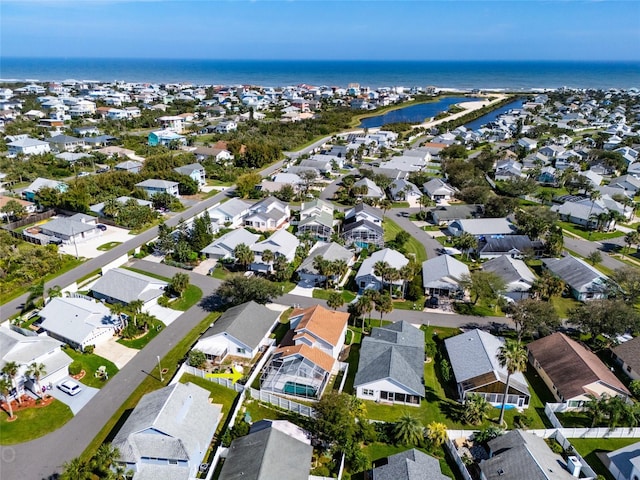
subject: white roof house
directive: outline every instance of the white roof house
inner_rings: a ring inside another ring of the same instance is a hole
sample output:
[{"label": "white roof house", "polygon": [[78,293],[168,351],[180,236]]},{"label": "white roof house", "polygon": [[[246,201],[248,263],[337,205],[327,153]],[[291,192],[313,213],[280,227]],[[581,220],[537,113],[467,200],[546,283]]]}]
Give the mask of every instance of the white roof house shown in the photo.
[{"label": "white roof house", "polygon": [[[376,262],[385,262],[392,268],[399,269],[407,265],[409,261],[405,256],[398,252],[389,248],[386,248],[375,252],[365,259],[362,263],[355,277],[356,284],[358,285],[359,290],[364,290],[368,289],[379,290],[389,283],[384,282],[380,276],[375,275],[374,271]],[[397,280],[391,283],[396,286],[403,286],[404,280]]]},{"label": "white roof house", "polygon": [[209,258],[221,259],[234,258],[234,251],[237,246],[241,244],[244,244],[250,247],[261,237],[242,228],[228,232],[215,240],[201,251],[204,254]]},{"label": "white roof house", "polygon": [[76,348],[81,348],[108,340],[120,326],[119,319],[112,317],[110,310],[104,304],[85,298],[67,298],[55,297],[40,311],[40,315],[43,320],[41,326],[50,336],[66,343]]},{"label": "white roof house", "polygon": [[236,198],[232,198],[232,199],[209,210],[210,217],[216,220],[221,224],[227,225],[231,228],[237,227],[243,224],[244,217],[250,213],[251,204],[240,199]]},{"label": "white roof house", "polygon": [[282,229],[275,232],[268,238],[251,246],[251,250],[255,253],[255,258],[249,269],[257,271],[271,271],[273,261],[266,263],[260,258],[264,251],[269,250],[274,254],[274,258],[281,257],[286,258],[287,262],[292,262],[295,258],[297,247],[301,244],[296,236],[286,230]]},{"label": "white roof house", "polygon": [[467,265],[453,257],[449,255],[443,255],[429,259],[423,262],[422,266],[423,286],[426,294],[434,296],[449,296],[461,291],[459,282],[462,277],[470,273]]},{"label": "white roof house", "polygon": [[9,155],[16,155],[20,154],[27,155],[34,155],[48,153],[50,150],[50,143],[27,137],[13,141],[7,144]]},{"label": "white roof house", "polygon": [[449,225],[449,230],[454,236],[458,236],[465,232],[478,237],[482,236],[501,235],[508,235],[516,232],[516,226],[506,218],[492,218],[470,219],[462,219],[456,220]]},{"label": "white roof house", "polygon": [[154,301],[163,294],[168,284],[164,281],[122,268],[113,268],[103,273],[102,277],[95,283],[91,289],[95,297],[99,299],[103,299],[109,303],[117,303],[127,304],[136,300],[142,300],[146,306]]}]

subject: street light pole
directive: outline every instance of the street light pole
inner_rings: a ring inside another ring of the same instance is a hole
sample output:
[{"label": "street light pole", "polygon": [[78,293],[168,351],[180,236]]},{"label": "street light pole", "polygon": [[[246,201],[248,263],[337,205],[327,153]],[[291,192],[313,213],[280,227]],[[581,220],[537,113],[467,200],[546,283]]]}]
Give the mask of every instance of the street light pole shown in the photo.
[{"label": "street light pole", "polygon": [[164,381],[163,376],[162,370],[160,362],[160,358],[161,357],[157,356],[158,367],[159,369],[161,383],[162,382]]}]

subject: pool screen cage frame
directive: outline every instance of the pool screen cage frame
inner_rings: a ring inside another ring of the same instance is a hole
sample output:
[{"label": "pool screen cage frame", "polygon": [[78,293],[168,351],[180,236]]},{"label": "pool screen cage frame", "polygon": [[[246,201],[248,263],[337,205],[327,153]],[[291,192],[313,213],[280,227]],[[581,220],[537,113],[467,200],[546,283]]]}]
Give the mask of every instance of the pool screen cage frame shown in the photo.
[{"label": "pool screen cage frame", "polygon": [[[282,357],[276,354],[263,370],[260,379],[261,390],[278,394],[314,400],[318,400],[321,396],[324,389],[330,377],[330,372],[326,371],[304,357],[300,356]],[[302,394],[286,392],[285,389],[286,385],[292,383],[295,385],[300,385],[315,390],[315,395]]]}]

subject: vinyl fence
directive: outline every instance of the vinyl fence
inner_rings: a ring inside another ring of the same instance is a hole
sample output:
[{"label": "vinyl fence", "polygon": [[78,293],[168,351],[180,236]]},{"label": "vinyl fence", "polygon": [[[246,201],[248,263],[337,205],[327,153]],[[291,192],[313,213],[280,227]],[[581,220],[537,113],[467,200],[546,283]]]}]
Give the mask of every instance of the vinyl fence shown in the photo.
[{"label": "vinyl fence", "polygon": [[315,411],[312,407],[298,403],[294,401],[266,392],[252,388],[251,387],[248,391],[251,397],[257,400],[268,403],[282,409],[284,409],[303,416],[310,417],[315,417]]},{"label": "vinyl fence", "polygon": [[449,437],[444,444],[447,451],[453,459],[456,464],[461,475],[464,480],[474,480],[468,471],[464,462],[460,456],[455,446]]}]

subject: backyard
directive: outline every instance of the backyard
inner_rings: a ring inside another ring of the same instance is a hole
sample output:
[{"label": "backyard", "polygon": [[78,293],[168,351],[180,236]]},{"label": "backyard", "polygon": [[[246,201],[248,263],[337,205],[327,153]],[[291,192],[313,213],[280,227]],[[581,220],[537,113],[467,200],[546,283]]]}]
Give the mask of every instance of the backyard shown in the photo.
[{"label": "backyard", "polygon": [[603,438],[579,439],[569,439],[569,440],[577,452],[582,456],[598,475],[602,475],[608,480],[615,480],[598,456],[598,453],[604,453],[613,451],[632,444],[638,442],[638,438]]}]

